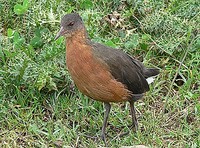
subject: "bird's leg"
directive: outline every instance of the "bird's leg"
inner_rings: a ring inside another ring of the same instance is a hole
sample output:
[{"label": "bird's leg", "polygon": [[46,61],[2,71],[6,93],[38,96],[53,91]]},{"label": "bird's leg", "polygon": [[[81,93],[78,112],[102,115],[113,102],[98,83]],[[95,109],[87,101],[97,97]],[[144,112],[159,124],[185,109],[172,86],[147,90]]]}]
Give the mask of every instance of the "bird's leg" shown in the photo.
[{"label": "bird's leg", "polygon": [[[136,132],[138,128],[138,121],[137,123],[136,113],[134,105],[134,101],[130,100],[132,101],[128,101],[130,102],[130,109],[132,120],[132,126],[131,124],[130,128],[131,130],[133,127]],[[121,137],[129,134],[129,130],[128,132],[123,133],[118,136]]]},{"label": "bird's leg", "polygon": [[130,108],[132,119],[132,123],[135,129],[136,132],[138,128],[138,122],[136,117],[136,113],[134,105],[134,101],[130,101]]},{"label": "bird's leg", "polygon": [[106,110],[104,114],[104,118],[102,130],[101,137],[107,147],[105,132],[107,124],[108,117],[110,112],[111,106],[109,103],[104,103],[105,107]]}]

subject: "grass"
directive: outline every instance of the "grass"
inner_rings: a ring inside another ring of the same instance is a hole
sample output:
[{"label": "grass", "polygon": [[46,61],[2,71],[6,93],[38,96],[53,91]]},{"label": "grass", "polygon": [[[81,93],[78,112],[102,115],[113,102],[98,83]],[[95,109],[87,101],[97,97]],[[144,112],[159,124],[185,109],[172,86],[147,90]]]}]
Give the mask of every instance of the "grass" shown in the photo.
[{"label": "grass", "polygon": [[[113,147],[130,146],[139,144],[151,147],[190,147],[195,148],[200,147],[200,74],[200,29],[200,16],[199,12],[200,4],[198,0],[146,1],[105,1],[101,0],[93,2],[89,0],[72,1],[50,0],[29,1],[25,0],[14,1],[8,0],[1,0],[0,5],[1,16],[0,19],[1,42],[0,47],[0,147],[94,147],[105,146],[99,137],[102,125],[104,109],[102,103],[94,101],[81,94],[74,86],[65,65],[65,47],[63,37],[54,42],[54,38],[59,28],[59,22],[61,17],[65,14],[74,11],[78,12],[83,18],[89,34],[92,40],[114,47],[123,49],[126,52],[142,61],[148,66],[153,66],[161,69],[161,73],[144,98],[136,103],[137,113],[139,124],[139,129],[136,133],[131,130],[129,135],[124,137],[118,137],[120,133],[129,130],[128,126],[131,122],[128,103],[113,104],[107,129],[108,139],[108,146]],[[118,16],[114,12],[115,10],[119,16],[115,22],[110,23],[110,18]]]}]

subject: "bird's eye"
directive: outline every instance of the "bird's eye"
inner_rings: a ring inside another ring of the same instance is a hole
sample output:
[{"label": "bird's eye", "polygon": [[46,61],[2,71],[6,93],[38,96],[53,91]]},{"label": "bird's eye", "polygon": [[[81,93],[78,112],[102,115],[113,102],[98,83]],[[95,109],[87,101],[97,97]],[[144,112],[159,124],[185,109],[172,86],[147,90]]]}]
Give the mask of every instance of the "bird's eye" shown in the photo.
[{"label": "bird's eye", "polygon": [[69,26],[73,26],[74,24],[74,22],[71,22],[67,25]]}]

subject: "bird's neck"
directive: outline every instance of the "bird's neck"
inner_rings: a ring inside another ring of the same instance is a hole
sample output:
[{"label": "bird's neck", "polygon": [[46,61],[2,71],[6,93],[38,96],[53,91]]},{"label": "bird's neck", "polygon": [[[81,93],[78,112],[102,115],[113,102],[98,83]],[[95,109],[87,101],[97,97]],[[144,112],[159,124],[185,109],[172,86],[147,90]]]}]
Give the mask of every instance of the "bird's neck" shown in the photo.
[{"label": "bird's neck", "polygon": [[70,37],[66,38],[66,40],[67,44],[80,43],[78,44],[83,43],[85,43],[89,40],[87,32],[85,28],[82,28],[73,33]]},{"label": "bird's neck", "polygon": [[76,58],[76,59],[78,58],[82,59],[84,56],[88,56],[88,54],[91,54],[92,47],[88,44],[90,41],[88,37],[87,33],[85,29],[81,29],[79,30],[75,32],[74,32],[72,36],[67,38],[66,41],[66,49],[67,59],[70,59],[70,56]]}]

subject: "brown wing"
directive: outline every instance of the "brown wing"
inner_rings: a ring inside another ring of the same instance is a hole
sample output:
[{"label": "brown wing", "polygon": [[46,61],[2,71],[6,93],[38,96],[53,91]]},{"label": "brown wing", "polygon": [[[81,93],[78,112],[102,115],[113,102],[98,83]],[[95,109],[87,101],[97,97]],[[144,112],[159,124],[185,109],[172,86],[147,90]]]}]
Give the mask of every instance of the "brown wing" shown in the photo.
[{"label": "brown wing", "polygon": [[134,94],[141,94],[149,90],[149,86],[145,78],[144,73],[144,67],[142,63],[136,60],[135,60],[123,52],[117,49],[110,48],[98,43],[92,43],[93,48],[95,56],[101,60],[102,60],[109,66],[111,74],[112,74],[114,78],[121,82]]}]

